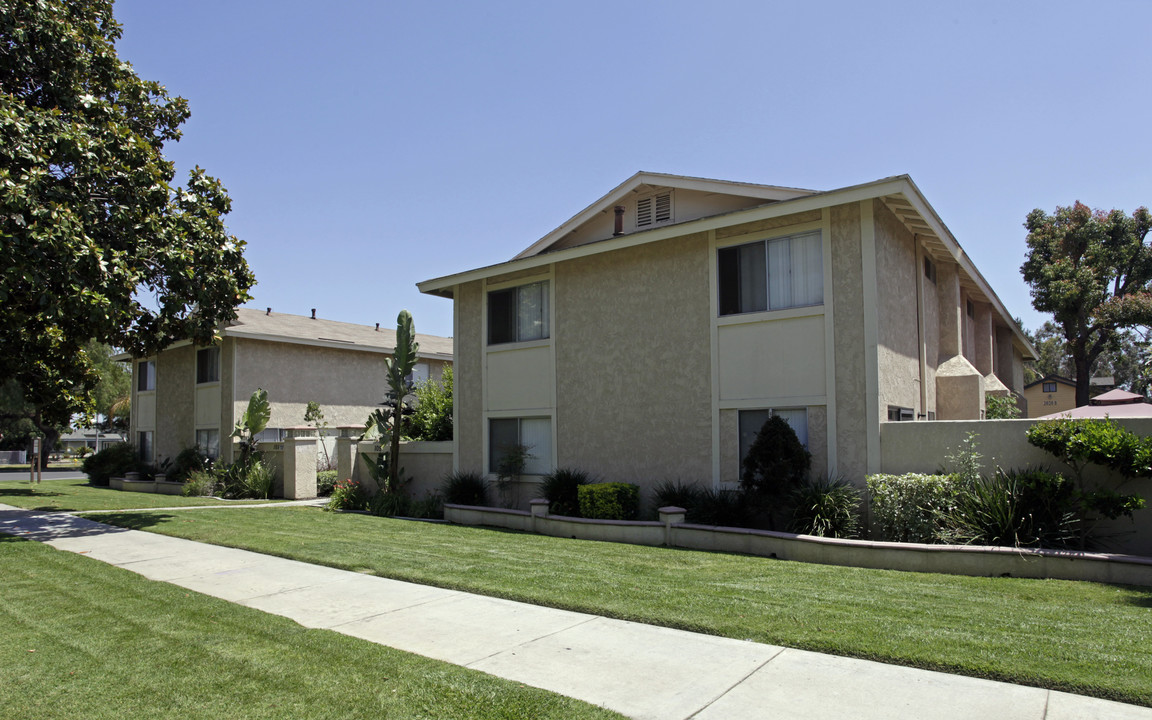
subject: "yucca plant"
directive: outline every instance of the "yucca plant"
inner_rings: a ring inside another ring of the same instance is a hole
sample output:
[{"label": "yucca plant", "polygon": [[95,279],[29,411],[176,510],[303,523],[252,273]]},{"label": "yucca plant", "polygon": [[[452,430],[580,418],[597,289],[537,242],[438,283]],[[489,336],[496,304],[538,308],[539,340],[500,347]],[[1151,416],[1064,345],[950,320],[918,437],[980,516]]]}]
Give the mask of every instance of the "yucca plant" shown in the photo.
[{"label": "yucca plant", "polygon": [[456,471],[446,476],[442,484],[443,503],[464,505],[481,506],[488,506],[488,483],[480,473],[475,471]]},{"label": "yucca plant", "polygon": [[541,487],[542,494],[549,502],[549,514],[573,517],[580,517],[579,496],[579,487],[590,483],[591,479],[588,473],[581,470],[566,468],[558,468],[544,477]]}]

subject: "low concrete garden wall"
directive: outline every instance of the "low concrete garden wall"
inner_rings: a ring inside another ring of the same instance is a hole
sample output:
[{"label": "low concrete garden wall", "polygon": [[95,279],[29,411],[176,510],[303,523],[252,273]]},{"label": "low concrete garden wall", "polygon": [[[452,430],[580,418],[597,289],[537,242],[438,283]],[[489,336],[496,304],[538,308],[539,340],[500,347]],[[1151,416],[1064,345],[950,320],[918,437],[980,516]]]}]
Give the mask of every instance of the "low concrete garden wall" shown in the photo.
[{"label": "low concrete garden wall", "polygon": [[760,530],[684,524],[684,511],[678,508],[661,508],[659,522],[593,520],[547,515],[547,501],[533,500],[531,512],[483,507],[444,504],[445,519],[456,524],[507,528],[554,536],[711,551],[736,552],[786,560],[869,568],[979,576],[1005,576],[1027,578],[1048,578],[1152,586],[1152,558],[1116,554],[974,546],[927,545],[826,538]]},{"label": "low concrete garden wall", "polygon": [[137,473],[128,473],[129,477],[123,478],[114,477],[109,479],[109,486],[113,489],[131,492],[139,492],[172,495],[181,495],[184,483],[166,481],[163,475],[157,475],[155,480],[140,480]]}]

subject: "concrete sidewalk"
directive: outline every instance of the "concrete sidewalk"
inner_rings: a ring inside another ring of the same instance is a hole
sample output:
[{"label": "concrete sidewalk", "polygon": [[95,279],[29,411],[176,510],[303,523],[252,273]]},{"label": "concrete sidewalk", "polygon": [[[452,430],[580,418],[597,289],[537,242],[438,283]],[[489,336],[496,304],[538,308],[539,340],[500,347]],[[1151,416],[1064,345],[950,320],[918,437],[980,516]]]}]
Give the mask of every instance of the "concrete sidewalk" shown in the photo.
[{"label": "concrete sidewalk", "polygon": [[293,619],[305,626],[327,629],[478,670],[597,704],[634,718],[720,720],[760,718],[960,719],[1053,720],[1152,720],[1152,709],[1057,692],[655,627],[385,579],[139,531],[126,530],[67,515],[35,513],[0,505],[0,532],[36,540],[118,566],[148,577]]}]

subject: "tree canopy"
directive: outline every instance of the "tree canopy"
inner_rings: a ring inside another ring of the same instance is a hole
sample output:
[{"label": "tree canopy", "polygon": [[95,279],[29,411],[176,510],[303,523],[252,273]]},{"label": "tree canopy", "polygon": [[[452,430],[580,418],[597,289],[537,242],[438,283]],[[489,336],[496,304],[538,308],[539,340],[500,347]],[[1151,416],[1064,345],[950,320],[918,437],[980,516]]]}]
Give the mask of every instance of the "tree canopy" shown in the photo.
[{"label": "tree canopy", "polygon": [[164,143],[180,139],[180,126],[189,116],[188,104],[156,82],[142,80],[115,52],[122,29],[113,17],[111,0],[43,0],[35,3],[0,0],[0,303],[5,308],[0,320],[0,379],[14,379],[49,421],[65,423],[72,413],[92,410],[91,392],[99,379],[85,346],[91,339],[143,355],[155,352],[178,338],[210,344],[220,323],[233,318],[255,280],[242,255],[244,243],[226,232],[223,220],[232,202],[220,182],[196,167],[185,187],[173,187],[174,166],[161,155]]},{"label": "tree canopy", "polygon": [[1041,312],[1051,312],[1063,336],[1075,375],[1077,405],[1087,404],[1092,366],[1104,352],[1118,349],[1125,329],[1152,324],[1152,248],[1143,243],[1152,225],[1152,216],[1145,207],[1138,208],[1130,217],[1120,210],[1100,211],[1077,202],[1069,207],[1059,207],[1052,216],[1039,209],[1033,210],[1026,219],[1028,252],[1021,270],[1031,289],[1034,307]]}]

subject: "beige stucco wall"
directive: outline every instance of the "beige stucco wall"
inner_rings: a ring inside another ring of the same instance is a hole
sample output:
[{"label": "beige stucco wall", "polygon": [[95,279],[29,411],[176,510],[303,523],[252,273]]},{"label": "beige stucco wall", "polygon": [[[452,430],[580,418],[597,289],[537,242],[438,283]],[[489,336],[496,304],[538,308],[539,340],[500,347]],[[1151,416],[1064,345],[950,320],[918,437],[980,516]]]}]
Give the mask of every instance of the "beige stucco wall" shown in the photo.
[{"label": "beige stucco wall", "polygon": [[711,484],[711,414],[709,328],[709,251],[706,233],[566,261],[555,266],[555,317],[557,466],[582,468],[610,480],[629,481],[645,485],[676,479]]},{"label": "beige stucco wall", "polygon": [[[969,431],[977,434],[977,449],[982,455],[983,472],[991,472],[998,466],[1007,469],[1040,466],[1071,476],[1070,471],[1052,455],[1029,444],[1026,437],[1027,428],[1034,424],[1035,420],[986,420],[920,423],[881,423],[882,472],[893,474],[909,472],[933,472],[946,463],[944,456],[959,446]],[[1109,550],[1152,556],[1152,509],[1135,511],[1133,520],[1124,519],[1104,524],[1102,534],[1116,533]],[[1152,496],[1152,478],[1126,482],[1100,467],[1089,467],[1085,473],[1086,480],[1129,493],[1138,493],[1147,499]],[[1117,421],[1138,436],[1152,435],[1152,418],[1130,418]]]},{"label": "beige stucco wall", "polygon": [[190,345],[163,351],[156,356],[156,411],[155,460],[173,457],[183,449],[195,444],[194,401],[196,347]]},{"label": "beige stucco wall", "polygon": [[920,370],[917,295],[918,276],[922,271],[918,264],[915,238],[881,200],[874,200],[874,208],[878,285],[878,383],[880,420],[886,419],[888,405],[911,408],[918,414],[922,412],[920,397]]},{"label": "beige stucco wall", "polygon": [[457,465],[461,470],[482,472],[486,470],[483,464],[483,438],[482,361],[484,349],[482,334],[482,315],[483,301],[481,283],[477,281],[457,286],[454,293],[454,311],[456,315],[456,363],[454,367],[454,434],[457,445]]},{"label": "beige stucco wall", "polygon": [[806,316],[718,326],[718,365],[720,401],[728,401],[748,399],[824,396],[826,392],[826,347],[825,322],[822,308],[817,308],[818,314]]},{"label": "beige stucco wall", "polygon": [[1043,390],[1043,383],[1037,383],[1026,389],[1022,393],[1028,404],[1028,418],[1036,418],[1055,413],[1074,409],[1076,405],[1075,400],[1075,387],[1059,382],[1055,382],[1056,392],[1046,394]]},{"label": "beige stucco wall", "polygon": [[867,464],[867,420],[862,261],[861,257],[860,206],[856,203],[830,207],[831,251],[834,310],[836,426],[837,472],[851,482],[862,483]]},{"label": "beige stucco wall", "polygon": [[384,354],[237,338],[234,400],[234,416],[239,417],[247,406],[250,395],[259,387],[267,391],[271,408],[271,416],[267,427],[282,428],[303,425],[308,401],[318,401],[329,426],[364,424],[372,410],[379,406],[386,390]]},{"label": "beige stucco wall", "polygon": [[936,413],[936,369],[939,361],[940,349],[940,309],[936,283],[923,276],[923,262],[921,259],[921,274],[923,325],[923,337],[925,372],[922,380],[924,384],[924,413]]}]

